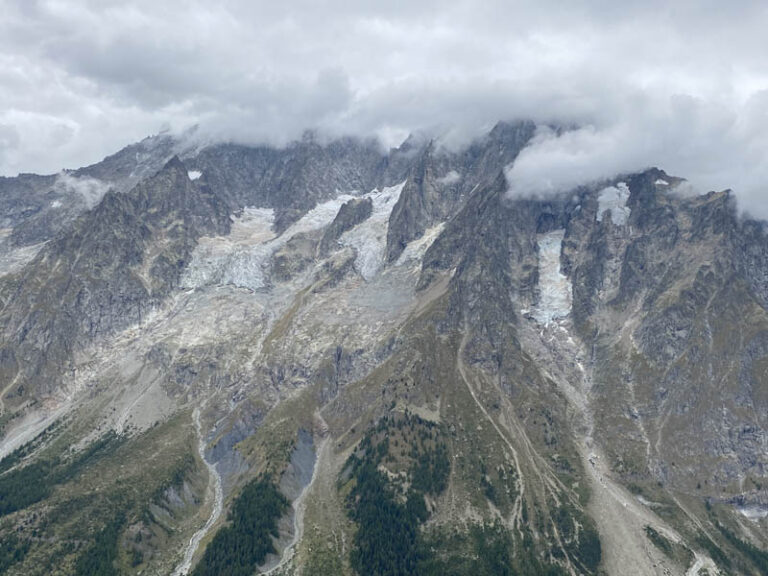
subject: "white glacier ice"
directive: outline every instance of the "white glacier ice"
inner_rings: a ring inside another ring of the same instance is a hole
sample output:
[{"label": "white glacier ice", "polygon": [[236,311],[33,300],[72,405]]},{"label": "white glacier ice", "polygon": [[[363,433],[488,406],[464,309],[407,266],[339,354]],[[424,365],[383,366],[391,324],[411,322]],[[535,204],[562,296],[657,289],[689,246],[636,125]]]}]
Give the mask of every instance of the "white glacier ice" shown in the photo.
[{"label": "white glacier ice", "polygon": [[540,234],[537,238],[539,250],[539,300],[532,312],[533,317],[541,324],[547,325],[557,319],[565,317],[570,313],[572,301],[572,290],[571,285],[567,277],[560,272],[560,258],[562,242],[564,237],[565,231],[561,229],[544,234]]},{"label": "white glacier ice", "polygon": [[610,217],[613,223],[620,226],[625,225],[631,213],[631,209],[627,207],[627,201],[630,195],[629,187],[623,181],[614,186],[610,186],[601,190],[598,195],[598,204],[597,221],[601,222],[606,211],[610,210]]},{"label": "white glacier ice", "polygon": [[339,240],[340,245],[354,248],[357,253],[354,265],[357,272],[367,281],[371,280],[378,272],[384,263],[386,248],[386,239],[389,219],[392,211],[399,198],[405,183],[404,182],[397,185],[373,191],[362,197],[372,199],[373,205],[371,216],[365,221],[343,234]]},{"label": "white glacier ice", "polygon": [[280,238],[284,238],[283,243],[297,234],[309,232],[325,227],[333,221],[342,205],[355,197],[350,194],[341,194],[335,198],[317,205],[292,225],[282,234]]},{"label": "white glacier ice", "polygon": [[188,175],[189,179],[194,181],[198,179],[202,176],[202,172],[197,170],[190,170],[192,171],[188,171]]},{"label": "white glacier ice", "polygon": [[194,251],[192,260],[182,278],[182,287],[191,288],[219,284],[229,284],[254,290],[266,287],[268,283],[269,267],[273,254],[297,234],[318,230],[330,224],[343,204],[356,197],[371,198],[373,202],[373,212],[366,221],[342,235],[338,244],[355,248],[357,252],[355,268],[366,280],[370,280],[379,270],[384,262],[387,229],[389,217],[405,182],[395,186],[373,191],[361,196],[342,194],[316,206],[288,228],[284,233],[276,237],[272,231],[274,216],[272,209],[256,208],[246,208],[240,216],[235,218],[230,235],[224,237],[202,238]]},{"label": "white glacier ice", "polygon": [[292,225],[281,235],[266,242],[257,244],[243,250],[239,250],[232,253],[227,264],[223,269],[221,278],[218,283],[229,284],[254,290],[264,288],[267,284],[270,261],[274,253],[287,243],[290,239],[298,234],[310,232],[324,227],[331,223],[343,204],[354,197],[348,194],[343,194],[335,198],[317,205],[300,219]]},{"label": "white glacier ice", "polygon": [[242,286],[259,287],[264,285],[264,275],[255,253],[264,252],[271,255],[271,250],[265,249],[265,244],[275,237],[272,228],[274,220],[274,213],[272,209],[256,208],[244,208],[242,215],[235,217],[229,236],[219,237],[207,237],[201,238],[193,254],[192,260],[185,271],[181,281],[182,287],[191,288],[220,283],[232,283]]}]

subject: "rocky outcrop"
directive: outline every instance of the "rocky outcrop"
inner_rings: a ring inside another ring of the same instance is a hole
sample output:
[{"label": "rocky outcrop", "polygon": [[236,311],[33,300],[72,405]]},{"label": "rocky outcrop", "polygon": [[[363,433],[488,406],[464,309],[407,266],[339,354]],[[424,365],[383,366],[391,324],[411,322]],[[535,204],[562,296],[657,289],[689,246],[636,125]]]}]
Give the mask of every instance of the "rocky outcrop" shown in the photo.
[{"label": "rocky outcrop", "polygon": [[421,237],[428,228],[455,215],[463,203],[478,186],[492,182],[501,170],[511,164],[533,135],[535,127],[532,123],[517,123],[500,123],[484,138],[477,141],[458,153],[440,147],[432,140],[422,147],[407,174],[407,181],[390,217],[387,239],[387,261],[395,262],[409,242]]},{"label": "rocky outcrop", "polygon": [[280,233],[317,203],[343,192],[368,192],[386,179],[387,162],[377,143],[349,138],[335,140],[324,145],[310,135],[282,149],[268,147],[250,147],[231,144],[208,147],[189,159],[189,167],[203,172],[201,178],[220,193],[232,210],[245,206],[269,207],[275,209],[275,229]]},{"label": "rocky outcrop", "polygon": [[320,242],[319,249],[321,254],[327,254],[335,245],[344,232],[350,230],[370,217],[373,209],[373,202],[371,198],[364,198],[362,199],[352,199],[341,206],[338,213],[333,221],[326,229]]},{"label": "rocky outcrop", "polygon": [[[760,389],[766,386],[764,374],[750,370],[734,371],[733,365],[751,365],[762,356],[761,338],[768,326],[768,315],[764,306],[765,248],[761,224],[740,220],[729,193],[721,192],[692,197],[669,193],[669,184],[680,180],[655,169],[582,190],[580,208],[569,220],[563,250],[563,267],[570,272],[573,288],[573,321],[593,354],[598,433],[611,456],[613,467],[634,480],[645,477],[691,491],[706,475],[710,493],[729,489],[738,478],[764,476],[768,463],[760,446],[766,441],[768,404]],[[625,181],[630,193],[626,206],[631,210],[625,225],[597,218],[597,199],[602,188]],[[747,437],[734,432],[749,429]]]},{"label": "rocky outcrop", "polygon": [[451,210],[453,202],[446,198],[441,198],[441,194],[435,181],[436,177],[433,162],[434,144],[430,143],[422,153],[420,158],[408,173],[406,183],[396,204],[390,216],[387,238],[387,260],[391,262],[397,259],[409,242],[422,236],[425,230],[437,221],[444,219]]},{"label": "rocky outcrop", "polygon": [[271,272],[273,280],[281,282],[289,280],[306,269],[314,260],[317,244],[317,238],[306,234],[298,234],[286,242],[283,246],[278,249],[273,256],[271,264]]}]

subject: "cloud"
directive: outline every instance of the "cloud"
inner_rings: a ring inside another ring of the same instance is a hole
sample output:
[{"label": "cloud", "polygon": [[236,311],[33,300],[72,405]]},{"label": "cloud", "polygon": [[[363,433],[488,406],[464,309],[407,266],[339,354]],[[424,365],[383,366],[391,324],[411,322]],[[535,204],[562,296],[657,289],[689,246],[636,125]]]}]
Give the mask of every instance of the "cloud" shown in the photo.
[{"label": "cloud", "polygon": [[78,195],[89,209],[94,207],[106,193],[109,189],[109,184],[91,177],[77,177],[62,171],[57,177],[54,185],[55,191]]},{"label": "cloud", "polygon": [[702,99],[678,95],[666,98],[648,99],[641,104],[636,101],[615,119],[600,125],[586,125],[573,130],[557,131],[547,127],[540,127],[532,142],[505,171],[510,195],[545,196],[571,189],[579,185],[593,183],[619,174],[637,171],[654,166],[663,168],[670,174],[685,177],[688,181],[686,188],[702,193],[712,190],[732,189],[736,192],[742,209],[755,217],[768,219],[768,123],[766,117],[768,106],[768,90],[752,95],[742,107],[731,107],[713,104]]},{"label": "cloud", "polygon": [[299,0],[280,3],[228,0],[218,3],[195,0],[4,0],[0,31],[0,174],[22,171],[53,172],[98,161],[102,157],[167,125],[178,131],[196,123],[210,138],[252,143],[284,144],[310,127],[328,134],[378,135],[390,146],[412,131],[440,132],[446,143],[460,144],[490,128],[499,119],[531,118],[542,123],[577,124],[584,128],[561,136],[543,131],[510,172],[513,187],[535,189],[538,193],[612,172],[656,165],[701,183],[704,188],[734,187],[747,206],[760,210],[768,163],[767,40],[768,13],[762,0],[725,3],[715,0],[628,0],[607,5],[603,1],[459,0],[398,3]]}]

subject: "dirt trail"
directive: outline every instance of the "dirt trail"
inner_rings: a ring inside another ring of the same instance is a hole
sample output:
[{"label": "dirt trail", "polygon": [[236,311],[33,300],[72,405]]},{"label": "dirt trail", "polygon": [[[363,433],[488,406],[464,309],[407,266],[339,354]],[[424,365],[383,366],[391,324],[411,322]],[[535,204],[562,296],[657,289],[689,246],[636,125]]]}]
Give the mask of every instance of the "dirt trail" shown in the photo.
[{"label": "dirt trail", "polygon": [[16,375],[0,392],[0,414],[4,414],[6,410],[6,407],[4,402],[4,398],[7,393],[15,386],[21,374],[20,370]]},{"label": "dirt trail", "polygon": [[223,505],[223,494],[221,478],[215,466],[206,460],[205,455],[205,434],[202,433],[200,419],[200,408],[196,408],[193,413],[193,417],[198,437],[199,437],[198,449],[200,457],[207,467],[209,474],[209,488],[212,491],[214,500],[211,513],[205,525],[192,536],[188,544],[182,561],[173,572],[173,576],[183,576],[189,573],[194,556],[200,543],[216,522],[222,513]]}]

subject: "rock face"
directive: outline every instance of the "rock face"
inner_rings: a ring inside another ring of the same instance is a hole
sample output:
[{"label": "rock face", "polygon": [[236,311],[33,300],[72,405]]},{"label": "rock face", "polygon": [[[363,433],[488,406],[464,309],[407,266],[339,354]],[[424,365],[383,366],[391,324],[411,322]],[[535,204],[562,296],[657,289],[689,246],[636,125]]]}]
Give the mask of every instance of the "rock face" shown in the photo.
[{"label": "rock face", "polygon": [[94,339],[114,333],[118,329],[138,323],[176,287],[198,237],[205,234],[226,234],[229,230],[229,215],[225,205],[207,189],[191,182],[181,161],[175,156],[155,175],[127,193],[108,192],[95,209],[81,216],[71,228],[52,240],[12,282],[15,296],[2,311],[3,345],[0,353],[3,359],[3,379],[19,382],[18,394],[50,393],[59,381],[61,372],[68,369],[74,352]]},{"label": "rock face", "polygon": [[226,145],[207,148],[188,160],[189,168],[201,171],[202,177],[210,186],[221,191],[222,196],[232,208],[251,205],[273,207],[276,215],[275,226],[277,231],[283,231],[317,203],[335,196],[340,191],[368,192],[383,180],[395,180],[400,174],[386,177],[387,163],[376,142],[363,142],[352,139],[341,139],[322,146],[310,135],[303,140],[280,150],[268,147],[249,148],[244,146]]},{"label": "rock face", "polygon": [[[111,533],[118,566],[130,573],[172,573],[185,558],[199,561],[203,551],[191,549],[220,528],[206,494],[211,469],[221,476],[225,509],[255,480],[273,482],[294,504],[278,524],[277,551],[263,562],[291,574],[611,574],[758,574],[763,569],[768,538],[768,233],[765,223],[740,218],[728,191],[688,197],[674,192],[681,180],[656,169],[624,175],[547,198],[509,197],[504,171],[536,133],[534,123],[499,123],[490,133],[458,151],[415,135],[387,153],[374,142],[347,138],[323,143],[311,135],[282,149],[224,144],[197,146],[193,137],[151,137],[86,168],[57,175],[0,179],[0,455],[26,446],[0,465],[0,538],[14,547],[13,573],[41,573],[54,564],[69,574]],[[20,475],[50,470],[33,493],[20,490]]]},{"label": "rock face", "polygon": [[334,220],[326,229],[320,243],[320,249],[322,253],[328,253],[334,245],[344,233],[350,230],[370,217],[373,209],[373,202],[371,198],[366,198],[362,199],[353,199],[343,204]]},{"label": "rock face", "polygon": [[406,185],[391,215],[387,244],[387,258],[390,262],[397,259],[409,242],[421,237],[427,228],[444,221],[457,212],[464,199],[481,183],[493,178],[506,166],[512,162],[534,134],[535,126],[531,123],[506,124],[501,122],[486,137],[459,153],[453,153],[443,149],[436,149],[435,142],[429,142],[419,155],[407,175]]},{"label": "rock face", "polygon": [[[762,284],[755,281],[758,260],[765,250],[765,241],[756,222],[740,222],[729,193],[715,193],[687,199],[668,194],[663,184],[671,179],[661,171],[652,170],[626,179],[630,195],[626,206],[632,210],[626,223],[617,226],[611,221],[595,222],[589,231],[590,209],[585,203],[569,238],[576,248],[571,265],[574,279],[574,315],[585,339],[592,343],[598,378],[596,383],[606,401],[597,427],[606,433],[606,444],[613,446],[614,465],[629,477],[650,473],[660,481],[695,489],[705,475],[708,482],[721,487],[766,475],[765,445],[768,408],[763,392],[766,385],[752,368],[757,350],[762,350],[766,320]],[[744,238],[752,237],[752,247],[745,251]],[[700,489],[714,496],[710,487]],[[736,460],[724,456],[740,454]]]}]

